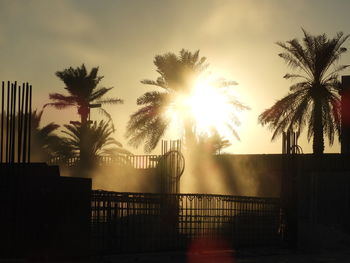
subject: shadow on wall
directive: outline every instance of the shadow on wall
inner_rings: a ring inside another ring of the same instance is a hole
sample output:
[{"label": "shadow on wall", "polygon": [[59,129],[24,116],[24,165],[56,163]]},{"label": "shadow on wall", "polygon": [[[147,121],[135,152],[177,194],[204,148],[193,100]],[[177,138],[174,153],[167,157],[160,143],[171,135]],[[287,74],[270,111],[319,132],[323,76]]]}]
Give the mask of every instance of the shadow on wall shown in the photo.
[{"label": "shadow on wall", "polygon": [[132,167],[115,164],[108,165],[95,168],[93,179],[93,189],[102,189],[107,191],[126,192],[139,192],[154,193],[159,192],[159,180],[157,180],[157,176],[156,169],[152,168],[146,169],[136,169]]},{"label": "shadow on wall", "polygon": [[[207,155],[203,154],[191,161],[187,157],[185,172],[181,178],[180,185],[180,192],[185,193],[197,193],[220,194],[268,197],[279,197],[280,191],[280,182],[282,166],[282,155]],[[101,189],[109,191],[126,192],[144,192],[155,193],[160,192],[160,183],[159,176],[156,169],[136,169],[128,165],[112,164],[96,167],[93,172],[93,189]],[[61,173],[66,176],[70,175],[70,168],[61,167]]]},{"label": "shadow on wall", "polygon": [[279,197],[280,193],[280,185],[282,172],[282,155],[276,154],[270,155],[223,155],[205,156],[203,155],[195,160],[195,166],[189,167],[187,162],[186,171],[181,181],[181,192],[189,192],[215,194],[241,195],[246,196],[275,197]]}]

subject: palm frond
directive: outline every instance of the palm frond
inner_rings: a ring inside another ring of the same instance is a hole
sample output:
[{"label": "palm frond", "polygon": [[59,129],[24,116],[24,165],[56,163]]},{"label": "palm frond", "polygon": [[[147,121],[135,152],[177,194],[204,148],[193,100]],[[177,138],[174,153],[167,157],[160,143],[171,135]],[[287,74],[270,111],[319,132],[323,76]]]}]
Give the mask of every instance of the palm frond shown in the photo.
[{"label": "palm frond", "polygon": [[102,108],[98,108],[99,113],[107,118],[111,125],[113,131],[114,133],[115,129],[114,124],[112,120],[112,116],[104,109]]},{"label": "palm frond", "polygon": [[48,103],[44,104],[43,108],[46,108],[48,106],[53,107],[57,109],[64,109],[72,106],[76,106],[77,105],[70,103],[58,102],[54,102],[52,103]]},{"label": "palm frond", "polygon": [[112,87],[108,88],[102,87],[98,87],[100,88],[95,88],[93,92],[91,93],[89,97],[89,101],[91,102],[104,96],[106,93],[112,89],[114,88]]},{"label": "palm frond", "polygon": [[117,98],[106,98],[104,99],[103,99],[95,101],[96,103],[105,104],[115,105],[116,104],[122,104],[125,102],[121,99]]},{"label": "palm frond", "polygon": [[339,134],[340,126],[340,101],[339,97],[340,85],[338,78],[338,73],[348,67],[348,65],[334,65],[346,50],[342,45],[350,35],[344,36],[342,32],[337,33],[334,38],[328,39],[326,34],[315,36],[310,35],[306,30],[302,29],[304,36],[302,44],[296,39],[285,42],[287,43],[278,42],[277,45],[284,49],[284,53],[278,55],[285,60],[286,64],[294,69],[301,70],[302,74],[297,73],[287,74],[283,78],[290,79],[302,79],[302,81],[294,84],[290,87],[290,93],[286,96],[277,102],[270,108],[264,111],[259,117],[259,122],[263,125],[267,125],[273,132],[272,139],[274,139],[286,130],[295,129],[300,133],[305,126],[308,126],[307,136],[309,141],[315,135],[314,142],[319,145],[313,149],[320,152],[323,148],[323,139],[315,129],[318,131],[322,128],[323,132],[328,138],[331,145],[333,143],[335,134]]}]

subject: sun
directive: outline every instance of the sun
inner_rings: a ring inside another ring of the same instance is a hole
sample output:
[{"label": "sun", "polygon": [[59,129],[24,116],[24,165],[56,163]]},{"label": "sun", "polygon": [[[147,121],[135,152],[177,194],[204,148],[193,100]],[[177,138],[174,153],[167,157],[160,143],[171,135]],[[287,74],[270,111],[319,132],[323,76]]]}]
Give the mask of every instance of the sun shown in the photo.
[{"label": "sun", "polygon": [[238,138],[235,128],[240,125],[238,115],[241,110],[247,108],[239,102],[237,100],[232,87],[237,83],[205,77],[204,78],[198,78],[193,87],[189,93],[177,93],[171,106],[167,111],[167,115],[175,125],[172,126],[183,126],[184,122],[191,121],[194,125],[194,130],[197,135],[212,135],[213,130],[217,131],[222,136],[229,138],[233,136]]}]

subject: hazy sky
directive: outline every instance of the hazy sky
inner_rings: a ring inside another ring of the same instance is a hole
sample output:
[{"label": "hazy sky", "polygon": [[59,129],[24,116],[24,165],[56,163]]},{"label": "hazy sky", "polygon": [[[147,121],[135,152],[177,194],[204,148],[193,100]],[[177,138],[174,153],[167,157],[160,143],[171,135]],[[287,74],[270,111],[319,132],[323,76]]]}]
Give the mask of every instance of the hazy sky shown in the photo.
[{"label": "hazy sky", "polygon": [[[281,140],[271,143],[271,132],[257,123],[257,118],[259,114],[288,92],[291,82],[282,78],[289,70],[278,54],[282,50],[273,43],[302,37],[301,26],[313,34],[327,33],[332,38],[338,30],[350,34],[350,1],[299,0],[269,0],[216,1],[202,0],[191,1],[169,0],[82,1],[50,0],[34,1],[0,0],[0,38],[1,54],[0,72],[1,80],[29,81],[34,87],[34,106],[40,109],[48,100],[48,94],[52,92],[64,92],[63,85],[54,73],[70,66],[76,67],[84,63],[89,69],[94,66],[99,66],[101,75],[105,76],[102,85],[115,87],[110,95],[125,99],[125,105],[106,107],[112,115],[117,129],[116,138],[124,143],[125,126],[130,114],[136,110],[136,98],[151,88],[141,85],[139,81],[146,78],[155,79],[157,75],[152,61],[155,55],[171,51],[176,53],[183,48],[193,51],[200,49],[200,54],[208,59],[213,74],[236,81],[240,84],[235,87],[240,100],[251,107],[250,111],[240,116],[242,123],[238,130],[242,141],[234,140],[227,152],[238,153],[281,153]],[[44,123],[54,121],[61,124],[73,119],[79,119],[75,109],[60,111],[53,109],[46,109],[43,118]],[[303,140],[299,143],[306,153],[311,151],[311,146]],[[342,64],[350,63],[350,52],[341,59]],[[101,118],[93,108],[92,119]],[[339,151],[337,146],[327,151]],[[350,39],[344,46],[350,48]],[[343,75],[350,74],[348,69]]]}]

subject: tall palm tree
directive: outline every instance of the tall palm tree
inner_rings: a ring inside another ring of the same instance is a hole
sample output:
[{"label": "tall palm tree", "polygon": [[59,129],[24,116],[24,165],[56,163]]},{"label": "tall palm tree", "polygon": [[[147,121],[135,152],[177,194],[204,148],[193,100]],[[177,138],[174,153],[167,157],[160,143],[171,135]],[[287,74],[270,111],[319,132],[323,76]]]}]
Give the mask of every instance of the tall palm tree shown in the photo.
[{"label": "tall palm tree", "polygon": [[285,131],[290,130],[295,130],[301,132],[306,125],[308,128],[308,140],[313,139],[313,152],[316,154],[322,154],[324,150],[324,134],[328,137],[330,145],[334,142],[334,136],[340,132],[340,100],[339,95],[340,87],[338,79],[338,73],[348,67],[348,65],[336,65],[341,56],[347,49],[341,46],[350,35],[345,35],[341,32],[337,33],[335,37],[330,39],[324,34],[316,36],[312,36],[303,29],[304,36],[301,44],[297,38],[284,43],[280,42],[276,43],[285,51],[279,55],[292,68],[299,71],[291,74],[286,74],[283,78],[290,79],[296,79],[300,80],[289,88],[290,92],[285,97],[278,101],[270,108],[264,111],[259,117],[259,122],[263,125],[267,125],[274,131],[272,140]]},{"label": "tall palm tree", "polygon": [[[95,67],[88,73],[84,64],[81,67],[64,69],[63,71],[57,71],[55,75],[65,83],[65,89],[68,91],[69,95],[65,95],[58,93],[52,93],[48,96],[53,102],[45,104],[44,107],[48,106],[52,106],[58,109],[61,109],[73,106],[76,107],[81,118],[81,123],[84,124],[87,122],[90,112],[90,108],[97,104],[98,106],[106,104],[119,104],[124,102],[119,98],[103,98],[113,87],[105,88],[107,87],[97,87],[100,82],[103,78],[103,76],[98,76],[98,67]],[[111,115],[103,108],[99,107],[99,112],[104,115],[111,121]]]},{"label": "tall palm tree", "polygon": [[[207,68],[206,57],[199,57],[199,50],[193,53],[189,51],[181,49],[179,56],[170,52],[163,55],[159,55],[155,56],[154,63],[156,67],[157,71],[160,75],[155,81],[146,79],[141,81],[142,84],[156,86],[163,91],[155,91],[147,92],[137,99],[137,104],[142,106],[139,110],[132,114],[128,123],[126,136],[130,139],[129,144],[136,147],[145,142],[144,148],[147,153],[154,149],[165,132],[171,120],[163,114],[174,101],[174,95],[179,94],[186,94],[190,92],[194,80]],[[192,125],[187,119],[185,130],[186,141],[193,141]]]},{"label": "tall palm tree", "polygon": [[[137,104],[142,107],[131,115],[128,123],[126,136],[132,146],[137,147],[143,142],[145,142],[144,150],[148,152],[152,151],[156,146],[168,127],[171,121],[170,117],[165,114],[170,107],[176,108],[179,102],[176,98],[181,97],[185,97],[189,95],[194,87],[195,82],[201,74],[205,74],[207,69],[206,58],[199,56],[199,50],[192,52],[182,49],[178,56],[173,53],[167,53],[163,55],[157,55],[154,60],[154,64],[160,76],[155,80],[141,80],[142,84],[159,87],[161,91],[151,91],[144,94],[137,99]],[[187,146],[195,141],[195,124],[191,113],[187,111],[183,114],[184,135]],[[231,86],[233,82],[226,82],[219,79],[218,86]],[[234,105],[240,108],[246,108],[236,101],[232,101]]]}]

